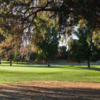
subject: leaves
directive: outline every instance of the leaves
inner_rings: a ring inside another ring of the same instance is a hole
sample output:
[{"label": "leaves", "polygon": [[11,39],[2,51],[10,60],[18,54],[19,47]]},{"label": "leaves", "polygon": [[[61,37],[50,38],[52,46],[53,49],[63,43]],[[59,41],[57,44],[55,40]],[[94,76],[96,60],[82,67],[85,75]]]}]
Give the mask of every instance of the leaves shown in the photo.
[{"label": "leaves", "polygon": [[[34,29],[33,32],[32,37],[31,41],[32,39],[32,44],[36,46],[38,52],[37,59],[37,60],[41,60],[45,59],[43,60],[48,61],[53,58],[54,58],[58,51],[58,46],[59,42],[58,42],[60,38],[58,35],[58,28],[59,30],[58,26],[57,21],[53,19],[48,19],[48,17],[50,13],[45,13],[41,14],[42,13],[38,14],[38,18],[35,20],[37,24],[36,24]],[[44,23],[42,23],[40,22],[44,21]],[[45,20],[44,18],[45,15]],[[38,19],[43,19],[41,20]],[[57,29],[56,27],[57,25]]]},{"label": "leaves", "polygon": [[[75,32],[76,36],[80,39],[78,40],[74,41],[76,40],[71,41],[70,47],[71,46],[69,53],[70,51],[69,55],[69,59],[79,62],[82,60],[86,60],[90,61],[88,60],[97,61],[99,58],[97,56],[98,53],[99,55],[98,50],[96,46],[95,47],[93,42],[92,39],[92,32],[87,24],[83,23],[85,25],[80,28],[77,29],[79,30]],[[89,43],[87,42],[90,41]]]}]

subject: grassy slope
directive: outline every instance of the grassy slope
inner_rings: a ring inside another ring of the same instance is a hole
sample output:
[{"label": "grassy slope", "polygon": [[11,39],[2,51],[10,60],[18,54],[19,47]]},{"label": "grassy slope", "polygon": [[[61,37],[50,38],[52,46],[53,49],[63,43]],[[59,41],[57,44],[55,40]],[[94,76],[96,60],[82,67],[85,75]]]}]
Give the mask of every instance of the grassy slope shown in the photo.
[{"label": "grassy slope", "polygon": [[10,67],[8,63],[4,62],[3,62],[1,66],[0,64],[0,83],[13,82],[25,81],[42,80],[50,80],[67,81],[87,81],[100,82],[100,68],[99,70],[100,66],[98,65],[91,65],[92,69],[87,69],[86,67],[86,63],[77,64],[73,64],[65,62],[60,62],[52,64],[50,68],[46,67],[46,65],[33,64],[33,65],[24,64],[20,64],[17,66],[14,62],[12,67]]}]

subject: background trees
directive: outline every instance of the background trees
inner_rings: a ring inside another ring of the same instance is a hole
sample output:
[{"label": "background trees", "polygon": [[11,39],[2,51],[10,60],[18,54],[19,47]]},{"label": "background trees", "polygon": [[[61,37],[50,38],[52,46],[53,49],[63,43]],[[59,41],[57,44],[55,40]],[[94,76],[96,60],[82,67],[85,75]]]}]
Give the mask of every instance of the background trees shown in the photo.
[{"label": "background trees", "polygon": [[[2,42],[3,41],[5,40],[5,38],[0,32],[0,45]],[[0,63],[1,65],[2,54],[1,50],[0,53]]]},{"label": "background trees", "polygon": [[[0,15],[0,21],[1,19],[0,26],[0,31],[1,29],[2,33],[6,33],[12,35],[13,39],[17,40],[16,41],[16,43],[21,40],[25,38],[22,37],[25,36],[30,39],[32,38],[34,43],[34,44],[41,43],[40,41],[43,41],[47,36],[44,34],[49,30],[50,26],[52,28],[50,25],[50,17],[53,21],[52,22],[54,25],[56,31],[59,31],[56,33],[59,33],[71,35],[72,31],[74,27],[75,26],[79,24],[79,21],[84,19],[86,20],[89,27],[92,31],[98,31],[100,28],[100,9],[99,4],[100,6],[100,0],[43,0],[45,1],[39,0],[0,0],[0,10],[1,8]],[[56,25],[55,20],[58,24],[59,23],[59,29],[58,27],[58,25]],[[34,37],[34,39],[32,36],[33,32],[35,34]],[[93,46],[93,43],[89,40],[90,44],[92,43]],[[91,35],[89,38],[91,39]],[[57,30],[58,28],[59,30]],[[97,32],[96,34],[98,34]]]},{"label": "background trees", "polygon": [[68,48],[65,46],[59,46],[58,51],[59,51],[58,55],[59,57],[58,58],[67,60],[68,56],[68,51],[66,49]]},{"label": "background trees", "polygon": [[[75,32],[75,33],[79,39],[78,40],[73,42],[71,45],[71,47],[69,55],[69,59],[71,59],[75,61],[80,62],[82,60],[87,60],[88,62],[88,68],[90,68],[90,63],[89,62],[90,60],[95,61],[99,60],[98,59],[97,54],[98,54],[98,50],[96,46],[94,46],[94,42],[92,40],[92,34],[93,34],[91,30],[88,25],[84,24],[86,25],[82,28],[79,28],[78,31]],[[88,42],[89,40],[89,44]]]},{"label": "background trees", "polygon": [[29,58],[29,53],[30,53],[28,49],[29,48],[27,48],[23,46],[20,48],[20,53],[21,61],[24,62],[22,61],[27,60],[28,62]]},{"label": "background trees", "polygon": [[79,42],[75,40],[72,40],[74,41],[70,44],[71,48],[69,50],[69,55],[68,59],[74,61],[78,62],[78,63],[82,62],[80,61],[84,59],[84,54],[81,48],[80,47]]}]

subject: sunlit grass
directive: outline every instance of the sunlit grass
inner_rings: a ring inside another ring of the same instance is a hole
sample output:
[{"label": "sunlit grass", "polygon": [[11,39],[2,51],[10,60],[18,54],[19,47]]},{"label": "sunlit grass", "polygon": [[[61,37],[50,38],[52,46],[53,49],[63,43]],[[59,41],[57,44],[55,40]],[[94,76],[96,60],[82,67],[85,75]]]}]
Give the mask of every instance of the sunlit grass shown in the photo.
[{"label": "sunlit grass", "polygon": [[17,64],[13,62],[13,66],[9,66],[9,62],[6,62],[4,60],[0,66],[0,83],[13,82],[31,81],[38,80],[43,80],[47,81],[51,80],[56,81],[56,80],[61,81],[87,81],[100,82],[100,65],[99,65],[95,63],[94,63],[91,65],[91,69],[88,69],[87,67],[86,62],[80,64],[76,63],[64,62],[59,62],[51,64],[51,67],[47,67],[47,65],[45,64],[29,64],[25,63],[21,64],[21,63],[17,65]]}]

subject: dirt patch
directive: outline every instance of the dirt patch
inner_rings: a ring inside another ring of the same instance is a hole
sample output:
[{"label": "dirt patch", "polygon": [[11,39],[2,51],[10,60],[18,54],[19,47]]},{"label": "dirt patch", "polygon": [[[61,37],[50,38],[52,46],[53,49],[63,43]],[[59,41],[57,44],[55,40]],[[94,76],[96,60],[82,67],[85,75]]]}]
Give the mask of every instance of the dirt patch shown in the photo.
[{"label": "dirt patch", "polygon": [[100,100],[100,83],[90,82],[73,82],[57,81],[35,81],[31,82],[22,82],[12,83],[0,84],[0,100]]}]

